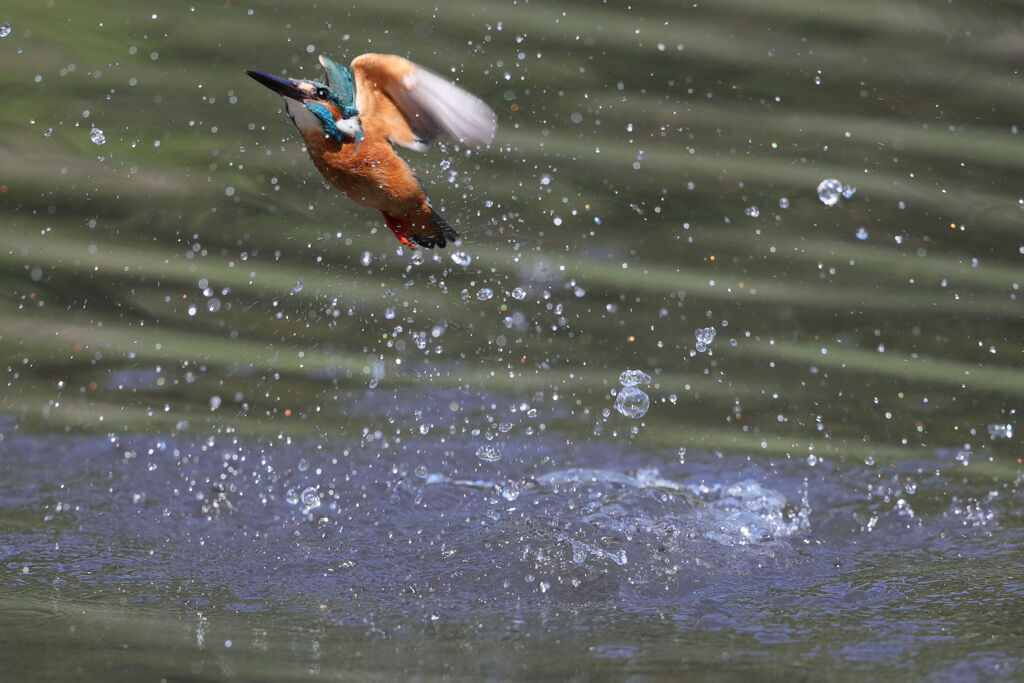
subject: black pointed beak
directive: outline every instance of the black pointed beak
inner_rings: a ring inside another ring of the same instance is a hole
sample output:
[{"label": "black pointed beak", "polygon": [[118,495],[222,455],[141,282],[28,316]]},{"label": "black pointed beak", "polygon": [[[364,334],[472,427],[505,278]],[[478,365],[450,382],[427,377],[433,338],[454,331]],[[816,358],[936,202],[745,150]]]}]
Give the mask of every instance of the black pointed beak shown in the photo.
[{"label": "black pointed beak", "polygon": [[246,70],[246,73],[255,80],[282,96],[298,100],[304,100],[306,96],[294,83],[291,79],[276,76],[253,70]]}]

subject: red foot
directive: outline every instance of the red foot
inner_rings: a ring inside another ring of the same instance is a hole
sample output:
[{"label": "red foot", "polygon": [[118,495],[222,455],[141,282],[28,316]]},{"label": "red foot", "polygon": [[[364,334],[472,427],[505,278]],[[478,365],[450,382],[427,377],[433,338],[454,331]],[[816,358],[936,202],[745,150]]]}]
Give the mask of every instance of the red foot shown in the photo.
[{"label": "red foot", "polygon": [[392,231],[401,244],[410,248],[415,249],[416,245],[409,237],[408,218],[403,222],[402,220],[394,217],[382,211],[386,224]]}]

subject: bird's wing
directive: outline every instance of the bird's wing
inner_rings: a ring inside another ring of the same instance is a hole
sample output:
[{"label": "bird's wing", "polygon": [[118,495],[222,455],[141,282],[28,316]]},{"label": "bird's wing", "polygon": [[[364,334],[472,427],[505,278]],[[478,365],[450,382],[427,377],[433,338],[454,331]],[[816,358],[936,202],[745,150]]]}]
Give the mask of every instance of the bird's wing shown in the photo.
[{"label": "bird's wing", "polygon": [[483,102],[442,77],[406,59],[393,55],[368,53],[356,57],[351,63],[356,85],[356,105],[364,121],[371,119],[384,126],[384,133],[392,142],[423,152],[432,139],[440,134],[473,144],[486,144],[492,140],[496,125],[496,117],[493,111]]}]

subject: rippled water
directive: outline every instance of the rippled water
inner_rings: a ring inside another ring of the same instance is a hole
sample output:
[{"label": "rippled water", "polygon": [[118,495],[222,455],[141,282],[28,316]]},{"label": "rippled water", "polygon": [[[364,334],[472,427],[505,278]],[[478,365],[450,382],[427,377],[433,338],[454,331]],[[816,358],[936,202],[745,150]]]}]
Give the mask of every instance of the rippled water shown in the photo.
[{"label": "rippled water", "polygon": [[[490,2],[432,9],[385,0],[364,5],[27,5],[1,10],[0,209],[5,217],[0,318],[5,390],[0,395],[0,630],[6,677],[26,679],[563,678],[628,677],[1017,679],[1024,675],[1024,529],[1020,427],[1022,227],[1019,55],[1024,45],[1019,7],[1010,2],[821,4],[809,0],[615,6]],[[322,52],[342,60],[368,50],[398,52],[457,79],[498,111],[499,137],[486,151],[449,146],[410,159],[463,242],[443,252],[403,252],[376,218],[321,184],[273,95],[245,77],[244,68],[308,75]]]}]

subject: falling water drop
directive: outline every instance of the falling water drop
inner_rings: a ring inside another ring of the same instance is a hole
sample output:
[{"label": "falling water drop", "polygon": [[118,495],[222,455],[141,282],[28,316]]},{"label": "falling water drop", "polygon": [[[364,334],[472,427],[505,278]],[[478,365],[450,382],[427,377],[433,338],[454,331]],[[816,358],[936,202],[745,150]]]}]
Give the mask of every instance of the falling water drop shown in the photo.
[{"label": "falling water drop", "polygon": [[649,408],[650,400],[646,393],[634,386],[625,386],[619,392],[614,405],[615,409],[621,414],[630,418],[636,419],[644,416]]}]

